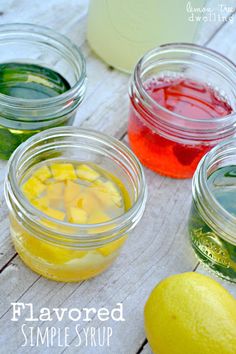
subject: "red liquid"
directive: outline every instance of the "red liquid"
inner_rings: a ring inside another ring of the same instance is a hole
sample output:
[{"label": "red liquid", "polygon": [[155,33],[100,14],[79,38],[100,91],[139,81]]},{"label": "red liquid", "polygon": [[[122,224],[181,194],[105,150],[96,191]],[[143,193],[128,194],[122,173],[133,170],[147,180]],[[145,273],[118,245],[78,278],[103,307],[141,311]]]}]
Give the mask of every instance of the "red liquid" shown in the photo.
[{"label": "red liquid", "polygon": [[[131,106],[128,130],[130,145],[142,163],[158,173],[172,177],[181,178],[187,178],[192,177],[198,163],[204,154],[211,149],[213,145],[209,145],[203,141],[192,144],[188,142],[185,144],[174,141],[175,137],[168,139],[158,134],[157,130],[151,128],[145,124],[146,114],[140,103],[134,103],[134,97],[131,97]],[[204,120],[229,115],[232,111],[231,106],[225,101],[217,96],[216,92],[209,87],[198,82],[185,79],[177,79],[169,81],[160,79],[147,82],[146,89],[149,95],[162,106],[174,113],[190,118]],[[170,121],[174,119],[172,114],[167,117]],[[157,119],[153,115],[152,119]]]}]

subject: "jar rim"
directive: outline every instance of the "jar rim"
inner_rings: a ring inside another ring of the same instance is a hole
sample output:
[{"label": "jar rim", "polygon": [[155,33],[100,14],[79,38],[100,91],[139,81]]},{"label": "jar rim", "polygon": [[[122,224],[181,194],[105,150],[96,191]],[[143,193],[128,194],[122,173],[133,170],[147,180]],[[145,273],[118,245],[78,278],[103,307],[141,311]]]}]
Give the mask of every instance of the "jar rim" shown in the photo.
[{"label": "jar rim", "polygon": [[[201,215],[207,224],[209,224],[216,232],[220,230],[221,235],[223,234],[225,239],[231,242],[236,243],[236,236],[235,232],[236,228],[236,218],[233,214],[226,210],[216,198],[209,187],[208,182],[208,170],[214,163],[223,159],[223,156],[226,156],[227,152],[235,150],[235,158],[236,156],[236,139],[235,137],[220,143],[213,148],[203,157],[198,166],[193,177],[192,184],[192,188],[193,198],[195,202],[200,210]],[[224,221],[227,221],[228,228],[226,233],[224,226]]]},{"label": "jar rim", "polygon": [[[60,103],[65,102],[70,99],[75,95],[82,90],[86,79],[86,64],[85,59],[82,53],[78,47],[68,38],[64,35],[53,30],[45,26],[38,25],[27,23],[13,23],[9,24],[4,24],[0,25],[0,43],[2,39],[1,37],[5,35],[16,34],[16,40],[19,40],[19,35],[23,34],[32,36],[34,35],[39,36],[46,41],[48,38],[56,44],[58,44],[69,50],[72,55],[71,58],[74,57],[74,62],[77,68],[79,68],[80,74],[79,78],[75,84],[71,88],[65,92],[57,96],[47,98],[33,99],[28,99],[9,96],[4,94],[0,93],[0,99],[1,105],[11,106],[18,109],[30,110],[40,106],[41,109],[45,109],[50,105],[55,105]],[[24,42],[28,39],[24,37]]]},{"label": "jar rim", "polygon": [[[58,127],[43,131],[33,136],[19,146],[12,155],[8,163],[8,168],[5,181],[5,198],[8,204],[9,202],[9,190],[15,194],[19,193],[21,208],[32,216],[36,214],[42,217],[52,223],[66,227],[79,232],[74,234],[61,232],[60,233],[56,232],[54,228],[47,227],[41,223],[37,222],[37,218],[30,219],[39,226],[38,227],[45,229],[51,233],[58,235],[62,235],[70,240],[76,239],[94,241],[108,237],[112,234],[118,235],[119,231],[126,227],[130,227],[130,220],[134,223],[133,228],[139,220],[143,214],[147,197],[147,189],[144,172],[140,162],[130,149],[123,143],[113,137],[91,130],[72,127]],[[115,218],[105,222],[94,224],[74,224],[64,221],[57,220],[45,214],[31,204],[19,188],[17,181],[16,175],[13,171],[16,167],[16,161],[19,161],[26,152],[36,143],[50,138],[54,139],[63,136],[67,137],[70,135],[79,137],[83,136],[105,142],[109,146],[113,146],[127,154],[130,160],[129,163],[133,163],[136,167],[138,171],[139,187],[139,193],[136,199],[130,208],[121,215]],[[107,232],[102,230],[104,227],[113,226]],[[83,232],[89,230],[87,229],[94,231],[94,234],[88,234]]]},{"label": "jar rim", "polygon": [[[209,57],[213,61],[224,66],[231,80],[236,84],[236,65],[229,59],[222,54],[214,50],[197,44],[183,43],[168,43],[159,46],[147,52],[139,61],[134,69],[133,78],[133,85],[138,92],[144,104],[146,111],[150,110],[149,106],[157,107],[158,111],[173,117],[179,120],[179,122],[194,123],[201,123],[204,127],[199,131],[204,131],[206,124],[220,123],[224,126],[230,127],[236,123],[236,112],[233,112],[225,116],[206,119],[196,118],[191,118],[171,111],[164,107],[153,99],[148,93],[142,80],[142,76],[143,70],[148,61],[158,54],[173,53],[190,53],[194,55],[199,55],[202,57]],[[173,123],[173,127],[177,129],[181,129],[181,126]],[[185,131],[188,131],[187,127],[183,124]],[[155,128],[155,120],[151,123]],[[155,118],[162,119],[159,115]],[[155,113],[151,112],[151,114],[155,116]],[[178,62],[182,62],[180,58]],[[172,125],[170,121],[168,125]],[[189,128],[189,132],[193,129]],[[195,127],[192,131],[196,131]],[[131,84],[131,91],[132,89],[132,82]],[[147,108],[145,105],[147,101]]]}]

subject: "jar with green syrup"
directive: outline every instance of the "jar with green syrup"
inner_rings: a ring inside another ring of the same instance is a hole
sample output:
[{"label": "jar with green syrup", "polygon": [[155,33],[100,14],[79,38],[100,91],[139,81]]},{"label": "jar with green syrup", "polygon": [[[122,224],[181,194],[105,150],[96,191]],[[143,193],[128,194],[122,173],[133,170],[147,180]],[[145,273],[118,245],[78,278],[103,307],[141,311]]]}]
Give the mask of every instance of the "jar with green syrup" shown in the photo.
[{"label": "jar with green syrup", "polygon": [[0,25],[0,159],[8,159],[18,145],[36,133],[52,127],[68,125],[72,124],[78,107],[82,101],[85,93],[86,77],[85,60],[79,49],[67,38],[49,29],[40,26],[25,24]]},{"label": "jar with green syrup", "polygon": [[189,221],[189,235],[192,246],[199,260],[219,276],[233,282],[236,282],[236,137],[218,145],[203,157],[194,175],[192,188],[193,194],[193,198]]}]

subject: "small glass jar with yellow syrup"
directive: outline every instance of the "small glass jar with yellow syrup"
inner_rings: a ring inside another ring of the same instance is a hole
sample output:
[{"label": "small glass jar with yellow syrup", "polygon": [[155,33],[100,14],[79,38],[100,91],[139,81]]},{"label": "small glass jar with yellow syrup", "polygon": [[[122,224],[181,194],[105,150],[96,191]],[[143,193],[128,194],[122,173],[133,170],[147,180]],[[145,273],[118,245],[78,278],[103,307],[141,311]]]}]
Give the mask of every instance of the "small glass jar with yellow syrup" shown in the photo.
[{"label": "small glass jar with yellow syrup", "polygon": [[115,260],[129,233],[139,221],[144,211],[147,193],[145,179],[142,167],[136,157],[124,144],[113,138],[97,132],[70,127],[49,129],[34,136],[19,146],[10,159],[5,184],[5,195],[10,214],[10,225],[12,239],[16,250],[24,263],[36,272],[50,279],[61,281],[78,281],[95,276],[107,269]]}]

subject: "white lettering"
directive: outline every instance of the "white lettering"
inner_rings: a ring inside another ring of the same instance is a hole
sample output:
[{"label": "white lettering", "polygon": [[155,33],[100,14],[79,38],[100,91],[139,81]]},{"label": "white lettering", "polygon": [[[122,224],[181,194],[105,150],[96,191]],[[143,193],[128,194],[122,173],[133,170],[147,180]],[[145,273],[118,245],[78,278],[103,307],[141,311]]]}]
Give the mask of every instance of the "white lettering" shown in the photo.
[{"label": "white lettering", "polygon": [[12,321],[18,321],[18,319],[16,318],[16,314],[19,318],[21,315],[21,308],[24,309],[25,309],[25,304],[23,303],[11,303],[11,304],[13,308],[13,316],[11,320]]},{"label": "white lettering", "polygon": [[44,307],[44,308],[41,309],[40,312],[39,320],[42,321],[52,321],[52,319],[49,308]]},{"label": "white lettering", "polygon": [[109,320],[109,311],[108,309],[104,307],[105,308],[100,308],[97,312],[97,316],[100,321],[105,321]]},{"label": "white lettering", "polygon": [[85,345],[88,346],[88,339],[89,327],[87,328],[83,328],[83,330],[85,337]]},{"label": "white lettering", "polygon": [[79,330],[79,325],[76,325],[75,329],[78,339],[79,342],[75,345],[77,347],[81,345],[82,341],[81,336]]},{"label": "white lettering", "polygon": [[88,322],[92,320],[93,318],[94,317],[89,317],[89,313],[93,313],[96,314],[96,312],[97,312],[95,308],[83,308],[83,310],[85,313],[85,318],[82,320]]},{"label": "white lettering", "polygon": [[68,310],[68,308],[53,308],[53,310],[55,313],[58,321],[61,322],[63,320],[65,312],[69,311]]},{"label": "white lettering", "polygon": [[[81,311],[78,309],[74,308],[70,310],[69,311],[68,315],[69,319],[71,319],[73,321],[79,321],[81,317]],[[77,317],[73,317],[72,314],[73,312],[77,314]]]},{"label": "white lettering", "polygon": [[25,321],[38,321],[38,318],[34,318],[33,304],[32,303],[29,303],[25,304],[25,308],[27,306],[29,308],[30,316],[29,318],[25,318]]},{"label": "white lettering", "polygon": [[107,346],[110,346],[110,339],[112,335],[113,334],[112,329],[113,328],[109,327],[107,329],[108,334],[107,332]]},{"label": "white lettering", "polygon": [[[125,321],[124,317],[123,316],[123,307],[122,303],[117,303],[117,308],[114,308],[111,312],[111,318],[115,321]],[[118,316],[116,319],[115,315],[117,312]]]},{"label": "white lettering", "polygon": [[27,345],[27,337],[24,331],[24,329],[26,325],[27,324],[23,324],[21,327],[21,330],[24,337],[25,341],[22,345],[23,347]]},{"label": "white lettering", "polygon": [[43,331],[41,331],[40,328],[37,328],[36,345],[37,346],[39,346],[40,343],[41,345],[46,344],[48,347],[49,339],[49,329],[48,327]]}]

